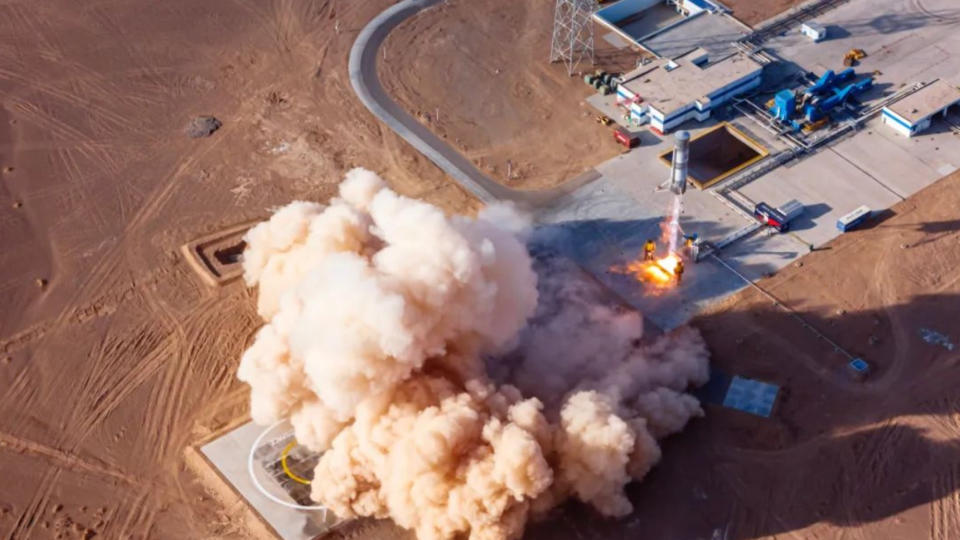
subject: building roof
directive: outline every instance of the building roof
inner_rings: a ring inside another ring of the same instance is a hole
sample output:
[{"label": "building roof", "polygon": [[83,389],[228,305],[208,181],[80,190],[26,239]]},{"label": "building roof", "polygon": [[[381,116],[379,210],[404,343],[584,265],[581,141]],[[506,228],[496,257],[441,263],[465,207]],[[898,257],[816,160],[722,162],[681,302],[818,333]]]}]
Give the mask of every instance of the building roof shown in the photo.
[{"label": "building roof", "polygon": [[703,103],[709,102],[708,95],[752,74],[761,70],[762,66],[757,62],[743,54],[736,54],[714,63],[701,65],[693,63],[705,59],[707,52],[703,49],[697,49],[672,60],[662,60],[656,63],[640,67],[625,75],[621,85],[635,95],[640,95],[645,102],[665,115],[699,100]]},{"label": "building roof", "polygon": [[951,105],[960,101],[960,89],[953,85],[941,79],[894,103],[886,108],[912,124],[916,124]]}]

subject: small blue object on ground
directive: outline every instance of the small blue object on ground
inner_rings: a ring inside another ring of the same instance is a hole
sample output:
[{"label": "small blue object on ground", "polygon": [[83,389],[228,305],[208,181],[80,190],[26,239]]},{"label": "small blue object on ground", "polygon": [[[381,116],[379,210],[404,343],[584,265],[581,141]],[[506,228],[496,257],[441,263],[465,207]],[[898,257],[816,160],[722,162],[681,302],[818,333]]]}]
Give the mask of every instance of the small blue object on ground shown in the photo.
[{"label": "small blue object on ground", "polygon": [[851,369],[858,373],[866,373],[869,369],[869,365],[863,360],[859,358],[856,358],[850,361],[849,365]]},{"label": "small blue object on ground", "polygon": [[779,389],[777,385],[754,380],[734,375],[723,402],[724,406],[764,417],[770,417]]}]

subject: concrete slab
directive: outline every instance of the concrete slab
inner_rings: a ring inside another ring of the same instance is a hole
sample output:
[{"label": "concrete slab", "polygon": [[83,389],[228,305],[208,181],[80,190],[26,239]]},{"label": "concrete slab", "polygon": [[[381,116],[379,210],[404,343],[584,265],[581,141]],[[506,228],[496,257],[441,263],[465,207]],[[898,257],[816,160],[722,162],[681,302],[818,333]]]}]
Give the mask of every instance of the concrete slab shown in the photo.
[{"label": "concrete slab", "polygon": [[953,126],[960,126],[960,112],[952,112],[947,119],[940,117],[934,119],[930,128],[922,133],[910,138],[904,137],[881,125],[877,122],[871,125],[873,130],[903,148],[907,149],[913,157],[932,169],[936,170],[942,176],[960,168],[960,129]]},{"label": "concrete slab", "polygon": [[731,43],[746,35],[746,30],[730,17],[722,14],[703,13],[664,31],[648,39],[642,41],[642,45],[662,57],[673,58],[698,47],[704,47],[714,60],[736,51]]},{"label": "concrete slab", "polygon": [[866,205],[873,209],[884,209],[902,200],[901,196],[877,179],[873,177],[832,148],[825,148],[790,167],[781,167],[743,187],[738,191],[755,202],[764,202],[778,206],[794,198],[806,206],[806,213],[791,225],[792,233],[804,243],[819,246],[839,235],[835,225],[837,219],[860,205]]},{"label": "concrete slab", "polygon": [[617,34],[612,32],[608,32],[603,35],[603,39],[608,43],[618,49],[628,48],[631,45],[627,41]]},{"label": "concrete slab", "polygon": [[869,54],[857,67],[858,72],[880,71],[876,78],[876,89],[867,94],[867,102],[876,101],[895,92],[905,85],[942,77],[953,78],[960,74],[960,4],[953,0],[862,0],[852,0],[816,18],[818,22],[828,27],[830,37],[816,44],[799,33],[799,28],[765,41],[764,46],[786,61],[795,63],[801,69],[821,74],[825,69],[843,70],[842,60],[845,53],[853,48],[862,48]]},{"label": "concrete slab", "polygon": [[633,17],[625,24],[617,23],[627,34],[637,39],[641,38],[659,30],[667,27],[682,20],[683,16],[678,13],[675,9],[663,3],[660,3],[637,14]]},{"label": "concrete slab", "polygon": [[[248,457],[255,441],[266,428],[256,424],[248,422],[203,446],[200,450],[221,475],[273,529],[282,540],[312,540],[336,524],[336,518],[332,513],[324,510],[298,510],[286,507],[268,499],[253,485],[248,468]],[[287,498],[289,503],[294,503],[293,499]]]},{"label": "concrete slab", "polygon": [[[892,139],[884,135],[898,136],[880,123],[878,119],[869,124],[867,129],[835,145],[832,149],[848,160],[858,168],[884,184],[901,197],[905,198],[931,184],[942,176],[934,169],[913,155],[911,146],[906,137],[899,137],[903,142]],[[914,142],[913,146],[920,146]]]}]

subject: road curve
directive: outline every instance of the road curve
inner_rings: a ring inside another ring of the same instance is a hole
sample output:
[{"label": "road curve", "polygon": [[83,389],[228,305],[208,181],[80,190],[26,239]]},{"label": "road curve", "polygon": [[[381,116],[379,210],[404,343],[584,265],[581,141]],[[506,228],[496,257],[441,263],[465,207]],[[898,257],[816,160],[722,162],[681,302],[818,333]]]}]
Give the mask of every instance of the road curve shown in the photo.
[{"label": "road curve", "polygon": [[512,201],[534,207],[547,206],[550,202],[598,176],[596,172],[592,171],[557,188],[537,191],[526,191],[511,189],[489,178],[456,150],[435,135],[399,106],[383,89],[377,74],[377,58],[379,49],[389,33],[403,21],[424,9],[437,4],[443,0],[403,0],[378,15],[365,26],[352,46],[349,59],[349,76],[355,92],[366,107],[379,119],[472,194],[485,203],[501,200]]}]

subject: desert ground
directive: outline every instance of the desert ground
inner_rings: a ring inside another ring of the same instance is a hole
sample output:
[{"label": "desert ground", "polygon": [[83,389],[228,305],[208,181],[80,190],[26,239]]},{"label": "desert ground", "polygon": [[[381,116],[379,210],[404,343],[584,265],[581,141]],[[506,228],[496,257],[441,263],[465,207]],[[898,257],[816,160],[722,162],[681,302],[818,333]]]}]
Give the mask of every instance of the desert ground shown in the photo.
[{"label": "desert ground", "polygon": [[[197,237],[270,214],[268,209],[295,199],[326,200],[347,169],[360,164],[386,175],[399,191],[437,203],[451,212],[472,212],[477,204],[416,152],[375,121],[353,95],[346,69],[349,48],[361,26],[392,2],[304,1],[139,2],[114,0],[94,4],[61,1],[4,3],[0,8],[0,234],[4,250],[0,256],[0,416],[0,536],[7,538],[99,537],[108,538],[192,538],[240,536],[228,511],[211,501],[205,487],[183,469],[183,450],[196,436],[242,413],[244,388],[233,378],[240,354],[258,323],[247,291],[238,284],[219,290],[202,285],[180,257],[179,246]],[[212,113],[224,126],[208,138],[190,139],[184,131],[193,116]],[[224,418],[204,415],[227,408]]]},{"label": "desert ground", "polygon": [[722,0],[723,4],[733,10],[733,15],[748,25],[755,26],[765,21],[790,9],[803,4],[808,0]]},{"label": "desert ground", "polygon": [[[52,0],[0,5],[0,235],[5,249],[0,257],[0,416],[0,535],[6,538],[246,538],[255,536],[184,462],[184,449],[245,415],[247,390],[234,376],[239,357],[259,323],[251,294],[239,283],[216,289],[201,283],[178,254],[181,244],[261,216],[291,199],[327,200],[344,172],[357,164],[381,172],[397,190],[459,213],[473,213],[478,204],[368,114],[350,89],[346,67],[349,48],[362,25],[393,2],[212,0],[151,3],[115,0],[89,4]],[[667,442],[666,459],[631,495],[638,511],[624,520],[602,520],[575,503],[528,531],[529,538],[708,538],[720,527],[730,540],[774,537],[947,540],[960,534],[957,351],[923,340],[923,328],[956,337],[960,312],[960,175],[954,174],[894,208],[888,219],[844,236],[759,284],[811,324],[872,364],[874,373],[865,383],[853,383],[842,372],[844,360],[756,290],[747,290],[698,318],[719,369],[782,385],[781,397],[770,420],[708,405],[707,417]],[[609,133],[586,115],[557,116],[538,125],[560,139],[532,140],[523,187],[548,185],[590,163],[567,162],[549,173],[534,166],[551,152],[595,143],[591,159],[602,160]],[[383,80],[397,93],[436,94],[422,56],[440,33],[430,12],[408,23],[433,38],[419,41],[404,27],[389,42]],[[518,127],[503,148],[484,147],[486,124],[451,105],[450,117],[441,111],[439,133],[476,144],[467,155],[499,161],[523,141]],[[574,106],[589,92],[583,83],[544,63],[550,41],[539,35],[522,49],[531,71],[548,73],[531,93],[567,85]],[[488,86],[491,119],[507,120],[525,99],[493,95],[541,77],[503,69],[512,84]],[[386,523],[362,522],[330,536],[344,538],[410,537]],[[192,117],[213,114],[224,123],[210,138],[190,139],[183,130]],[[450,2],[462,30],[450,38],[471,48],[465,3]],[[541,21],[550,9],[488,0]],[[572,136],[556,126],[580,125]]]},{"label": "desert ground", "polygon": [[[481,3],[462,0],[452,0],[430,9],[404,22],[388,36],[379,66],[380,76],[387,91],[410,113],[460,151],[491,177],[513,188],[534,189],[555,186],[620,153],[624,149],[613,140],[611,129],[595,122],[596,111],[583,101],[594,92],[578,75],[569,76],[563,63],[549,64],[555,2],[488,0]],[[596,69],[621,72],[635,67],[640,53],[613,47],[601,37],[606,32],[598,26],[595,32],[596,64],[584,63],[578,68],[588,74]],[[401,50],[409,62],[393,59]]]}]

